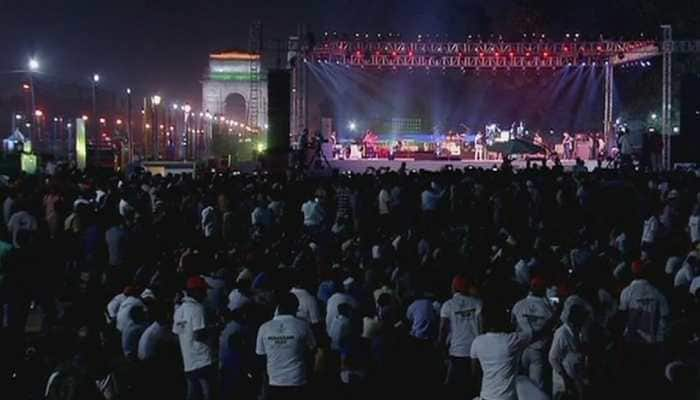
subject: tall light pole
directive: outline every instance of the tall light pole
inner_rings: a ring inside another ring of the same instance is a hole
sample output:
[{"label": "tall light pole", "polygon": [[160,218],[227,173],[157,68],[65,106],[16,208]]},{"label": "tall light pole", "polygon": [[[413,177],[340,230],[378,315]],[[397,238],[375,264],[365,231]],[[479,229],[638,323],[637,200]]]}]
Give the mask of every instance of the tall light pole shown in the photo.
[{"label": "tall light pole", "polygon": [[191,108],[190,104],[186,103],[182,108],[184,112],[184,131],[183,136],[180,140],[186,144],[182,152],[182,156],[183,160],[187,160],[189,151],[190,151],[192,140],[191,142],[190,135],[190,116]]},{"label": "tall light pole", "polygon": [[129,162],[133,162],[133,157],[134,149],[132,133],[132,118],[131,111],[132,107],[131,100],[131,89],[127,87],[126,91],[127,97],[127,129],[128,151],[128,158]]},{"label": "tall light pole", "polygon": [[158,119],[158,109],[162,99],[160,95],[154,95],[151,99],[153,107],[153,130],[155,131],[154,140],[154,155],[157,160],[160,153],[160,131]]},{"label": "tall light pole", "polygon": [[39,61],[35,58],[30,58],[28,63],[30,84],[31,108],[30,114],[31,112],[32,123],[30,129],[30,141],[33,142],[34,141],[34,137],[33,133],[35,128],[36,122],[36,118],[35,114],[36,110],[35,96],[35,92],[33,75],[39,70],[40,66]]},{"label": "tall light pole", "polygon": [[99,74],[95,73],[92,78],[92,118],[94,119],[93,128],[93,139],[94,153],[96,164],[99,165],[99,148],[98,144],[100,139],[99,136],[99,130],[97,122],[98,121],[97,112],[96,98],[97,92],[97,86],[100,80]]}]

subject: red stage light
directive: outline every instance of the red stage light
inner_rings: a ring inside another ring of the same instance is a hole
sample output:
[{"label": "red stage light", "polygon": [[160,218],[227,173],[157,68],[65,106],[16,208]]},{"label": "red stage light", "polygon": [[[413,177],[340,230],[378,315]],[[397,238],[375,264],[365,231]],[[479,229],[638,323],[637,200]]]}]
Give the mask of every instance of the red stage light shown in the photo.
[{"label": "red stage light", "polygon": [[395,51],[393,51],[392,54],[393,57],[397,57],[397,52]]},{"label": "red stage light", "polygon": [[362,55],[360,51],[357,51],[356,54],[357,57],[361,57]]},{"label": "red stage light", "polygon": [[531,56],[531,53],[530,52],[526,52],[526,56],[529,57]]},{"label": "red stage light", "polygon": [[545,58],[549,57],[549,53],[548,52],[544,52],[543,55]]},{"label": "red stage light", "polygon": [[484,57],[484,53],[482,52],[480,52],[479,55],[479,57]]},{"label": "red stage light", "polygon": [[500,53],[499,52],[495,52],[495,56],[498,57],[500,56]]},{"label": "red stage light", "polygon": [[509,55],[510,57],[514,57],[515,53],[514,55],[514,52],[510,52]]},{"label": "red stage light", "polygon": [[568,52],[569,50],[568,46],[564,46],[563,49],[565,52]]},{"label": "red stage light", "polygon": [[409,57],[413,57],[414,55],[413,51],[409,51],[408,55]]},{"label": "red stage light", "polygon": [[599,51],[603,51],[603,47],[599,45],[597,47],[598,52]]}]

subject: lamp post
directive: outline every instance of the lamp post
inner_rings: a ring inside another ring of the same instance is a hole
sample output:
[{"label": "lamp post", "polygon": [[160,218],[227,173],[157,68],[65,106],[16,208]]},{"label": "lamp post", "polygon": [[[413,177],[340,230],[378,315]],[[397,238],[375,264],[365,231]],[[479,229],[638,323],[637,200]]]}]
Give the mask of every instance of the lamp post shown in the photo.
[{"label": "lamp post", "polygon": [[40,66],[39,61],[35,58],[30,58],[28,63],[30,84],[31,108],[30,114],[31,112],[32,123],[30,129],[30,141],[33,142],[34,138],[33,132],[34,132],[36,121],[35,110],[36,112],[35,94],[34,81],[33,77],[34,73],[38,71]]},{"label": "lamp post", "polygon": [[191,106],[187,103],[182,106],[184,113],[184,129],[183,138],[179,139],[185,143],[185,147],[182,152],[182,157],[184,161],[188,158],[188,154],[191,147],[190,130],[190,123],[189,125],[190,118]]},{"label": "lamp post", "polygon": [[154,140],[154,155],[156,159],[160,156],[160,132],[158,120],[158,109],[162,99],[159,95],[155,95],[151,97],[153,109],[153,130],[155,131]]},{"label": "lamp post", "polygon": [[131,89],[127,87],[126,91],[127,97],[127,123],[126,130],[127,128],[128,151],[128,158],[129,162],[133,162],[133,158],[134,148],[132,133],[132,124],[131,107],[132,109],[131,100]]},{"label": "lamp post", "polygon": [[99,74],[95,73],[92,78],[92,117],[95,121],[93,129],[93,143],[95,159],[97,165],[99,165],[99,151],[98,144],[100,140],[99,134],[99,130],[97,122],[97,109],[96,100],[97,90],[97,86],[100,80]]}]

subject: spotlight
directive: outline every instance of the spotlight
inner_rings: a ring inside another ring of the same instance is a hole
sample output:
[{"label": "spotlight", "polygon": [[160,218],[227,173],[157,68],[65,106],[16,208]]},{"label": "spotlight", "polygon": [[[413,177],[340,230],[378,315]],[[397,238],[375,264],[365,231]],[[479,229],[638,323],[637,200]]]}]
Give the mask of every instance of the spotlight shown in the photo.
[{"label": "spotlight", "polygon": [[357,125],[355,121],[351,121],[348,123],[348,127],[352,132],[356,131],[357,127]]}]

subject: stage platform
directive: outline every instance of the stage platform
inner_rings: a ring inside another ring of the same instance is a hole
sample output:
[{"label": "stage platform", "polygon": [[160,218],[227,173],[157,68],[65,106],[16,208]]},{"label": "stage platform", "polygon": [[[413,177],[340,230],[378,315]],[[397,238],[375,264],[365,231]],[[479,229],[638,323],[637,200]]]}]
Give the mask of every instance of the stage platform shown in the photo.
[{"label": "stage platform", "polygon": [[[469,167],[487,169],[495,167],[500,167],[501,161],[499,160],[478,161],[472,160],[430,160],[396,159],[392,160],[384,159],[361,159],[357,160],[329,160],[332,169],[337,169],[341,171],[350,171],[354,173],[363,173],[370,167],[375,169],[386,168],[393,170],[398,170],[405,161],[407,170],[415,170],[438,171],[448,165],[456,169],[461,169]],[[243,172],[252,172],[257,164],[252,163],[243,163],[235,166]],[[522,169],[526,168],[527,164],[526,160],[516,160],[511,163],[515,169]],[[562,160],[562,164],[566,170],[571,170],[575,164],[575,160]],[[313,172],[324,173],[329,173],[328,168],[317,168],[318,165],[313,165],[308,169]],[[597,167],[597,162],[594,160],[588,160],[584,163],[590,172]],[[541,161],[532,161],[532,164],[536,164],[541,165]],[[555,164],[550,161],[546,166],[551,167]]]},{"label": "stage platform", "polygon": [[[470,160],[424,160],[402,159],[389,160],[385,159],[363,159],[359,160],[329,160],[332,167],[341,171],[351,171],[354,173],[364,173],[370,166],[376,169],[383,168],[388,168],[392,170],[398,170],[405,161],[407,170],[416,170],[437,171],[449,165],[456,169],[460,169],[468,167],[487,169],[495,167],[500,167],[501,161],[499,160],[480,161]],[[527,164],[526,160],[516,160],[512,162],[513,168],[520,169],[526,168]],[[562,164],[566,170],[570,170],[575,164],[575,160],[562,160]],[[589,171],[592,171],[598,165],[595,160],[584,161]],[[554,162],[547,162],[548,167],[554,166]],[[533,161],[532,164],[542,165],[540,161],[537,162]]]}]

